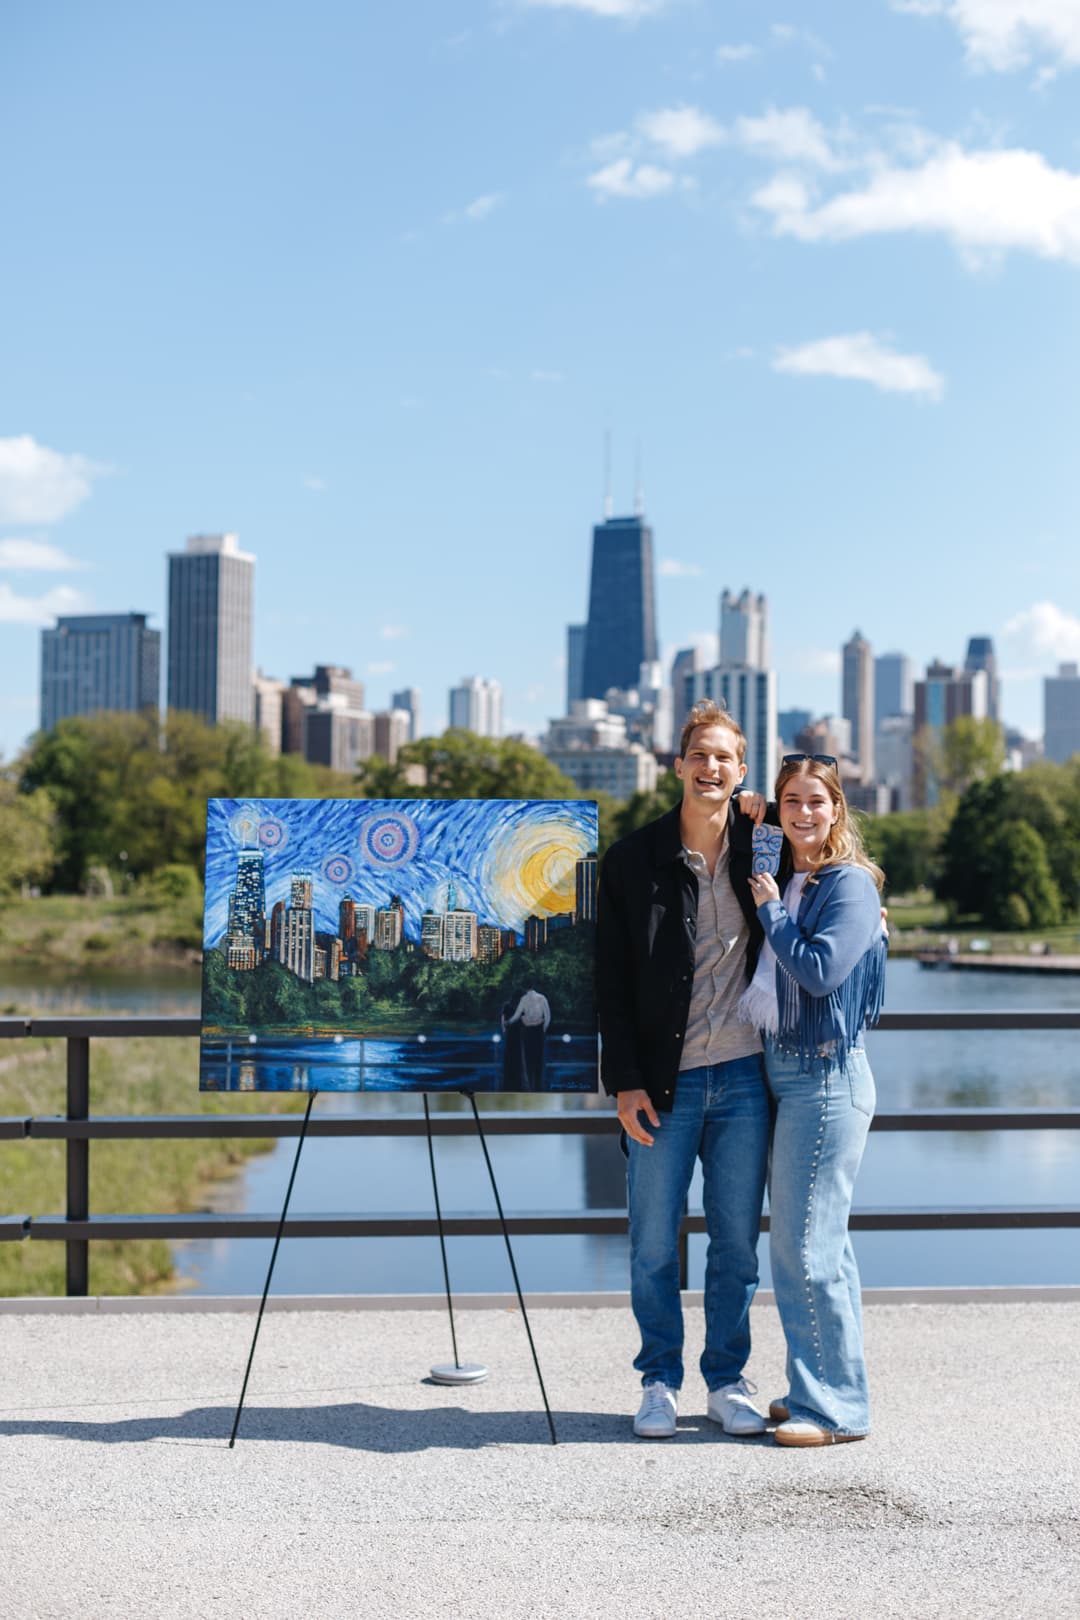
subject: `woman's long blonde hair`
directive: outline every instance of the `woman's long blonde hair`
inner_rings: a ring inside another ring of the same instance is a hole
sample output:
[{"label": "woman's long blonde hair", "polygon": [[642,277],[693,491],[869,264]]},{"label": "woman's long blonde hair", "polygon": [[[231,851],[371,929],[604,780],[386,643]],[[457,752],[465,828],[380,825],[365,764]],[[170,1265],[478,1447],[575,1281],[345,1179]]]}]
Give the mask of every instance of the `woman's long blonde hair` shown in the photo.
[{"label": "woman's long blonde hair", "polygon": [[818,871],[827,866],[842,864],[857,865],[868,871],[880,893],[884,888],[885,874],[869,857],[864,848],[860,830],[847,804],[837,769],[812,758],[781,765],[773,793],[779,807],[784,787],[796,776],[810,776],[822,783],[829,795],[837,812],[837,817],[819,853],[812,863],[810,881],[814,881]]}]

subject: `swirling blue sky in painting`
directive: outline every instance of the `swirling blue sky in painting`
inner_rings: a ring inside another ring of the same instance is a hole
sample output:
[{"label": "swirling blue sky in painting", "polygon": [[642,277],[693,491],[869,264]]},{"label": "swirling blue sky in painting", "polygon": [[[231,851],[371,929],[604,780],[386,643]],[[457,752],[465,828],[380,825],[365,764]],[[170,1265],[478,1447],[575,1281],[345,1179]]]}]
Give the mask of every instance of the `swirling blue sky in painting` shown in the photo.
[{"label": "swirling blue sky in painting", "polygon": [[[385,907],[396,893],[404,903],[406,934],[418,939],[422,912],[430,908],[445,910],[452,882],[457,906],[478,912],[479,921],[521,931],[526,914],[543,905],[521,906],[520,883],[508,882],[507,859],[514,860],[516,851],[559,847],[571,860],[597,848],[597,809],[590,801],[447,800],[214,800],[208,802],[204,944],[209,950],[219,942],[227,929],[229,895],[235,886],[240,849],[263,847],[267,914],[279,899],[289,904],[291,877],[302,872],[311,878],[317,930],[337,933],[340,901],[347,895],[358,903]],[[390,818],[389,863],[380,858],[369,837],[373,817]],[[407,859],[391,864],[398,847],[405,849]]]}]

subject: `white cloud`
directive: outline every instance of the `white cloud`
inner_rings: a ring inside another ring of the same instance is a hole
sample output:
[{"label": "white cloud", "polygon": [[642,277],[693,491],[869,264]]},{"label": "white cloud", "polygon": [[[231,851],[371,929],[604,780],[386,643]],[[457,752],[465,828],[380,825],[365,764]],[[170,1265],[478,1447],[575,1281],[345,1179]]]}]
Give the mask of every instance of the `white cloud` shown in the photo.
[{"label": "white cloud", "polygon": [[841,193],[816,206],[807,187],[789,176],[778,177],[755,194],[753,203],[771,217],[775,234],[791,235],[808,242],[850,239],[868,235],[907,232],[944,235],[973,262],[1010,249],[1026,250],[1042,257],[1080,264],[1080,175],[1051,167],[1040,153],[1020,149],[968,152],[951,143],[918,167],[882,167],[863,188]]},{"label": "white cloud", "polygon": [[525,6],[532,9],[573,10],[587,13],[598,17],[628,20],[635,20],[659,13],[666,8],[671,0],[521,0]]},{"label": "white cloud", "polygon": [[305,488],[315,493],[323,493],[327,489],[327,485],[324,479],[316,475],[304,476],[303,483]]},{"label": "white cloud", "polygon": [[741,145],[780,161],[794,161],[829,170],[840,166],[822,126],[805,107],[784,109],[771,108],[759,117],[739,117],[735,124],[735,135]]},{"label": "white cloud", "polygon": [[58,615],[84,611],[88,605],[86,598],[79,592],[68,586],[60,586],[37,598],[20,596],[5,583],[0,582],[0,623],[9,623],[39,626],[47,625],[51,619]]},{"label": "white cloud", "polygon": [[47,542],[26,538],[12,538],[0,539],[0,569],[45,572],[62,572],[82,569],[88,566]]},{"label": "white cloud", "polygon": [[715,55],[717,60],[722,63],[734,63],[748,60],[757,54],[757,47],[748,43],[731,45],[721,45],[716,48]]},{"label": "white cloud", "polygon": [[661,577],[685,577],[700,576],[704,570],[696,564],[684,562],[671,558],[664,558],[659,563],[658,572]]},{"label": "white cloud", "polygon": [[481,223],[505,202],[503,193],[489,193],[478,196],[459,210],[449,211],[442,216],[443,225],[472,224]]},{"label": "white cloud", "polygon": [[795,650],[789,662],[793,672],[808,675],[836,675],[840,673],[842,665],[841,653],[834,649],[806,647]]},{"label": "white cloud", "polygon": [[773,362],[773,370],[796,375],[823,376],[868,382],[882,391],[913,394],[939,401],[944,391],[944,379],[923,355],[900,353],[883,343],[872,334],[866,331],[822,339],[796,347],[781,350]]},{"label": "white cloud", "polygon": [[564,380],[564,373],[555,370],[534,369],[531,373],[531,380],[536,383],[543,384],[561,384]]},{"label": "white cloud", "polygon": [[502,194],[496,193],[480,195],[463,209],[464,217],[471,222],[480,222],[489,216],[504,200]]},{"label": "white cloud", "polygon": [[693,106],[684,105],[643,114],[637,119],[637,127],[649,142],[661,148],[669,159],[691,157],[703,149],[722,144],[728,139],[726,131],[712,118]]},{"label": "white cloud", "polygon": [[366,667],[366,672],[370,675],[381,675],[393,672],[396,666],[392,661],[370,661]]},{"label": "white cloud", "polygon": [[387,624],[381,627],[379,633],[381,639],[388,640],[394,640],[401,639],[408,636],[409,632],[407,628],[399,625]]},{"label": "white cloud", "polygon": [[1080,0],[892,0],[893,10],[924,16],[944,15],[963,37],[969,61],[974,65],[998,71],[1009,71],[1026,66],[1037,54],[1051,54],[1067,66],[1080,65]]},{"label": "white cloud", "polygon": [[1049,601],[1041,601],[1022,611],[1005,624],[1005,636],[1010,644],[1013,657],[1037,661],[1080,661],[1080,619]]},{"label": "white cloud", "polygon": [[59,521],[83,503],[91,493],[93,479],[109,470],[80,455],[59,452],[39,444],[28,434],[0,439],[0,523],[43,524]]},{"label": "white cloud", "polygon": [[619,159],[588,177],[586,183],[601,199],[612,198],[646,200],[668,193],[675,186],[675,176],[669,171],[647,163],[635,166],[629,156]]}]

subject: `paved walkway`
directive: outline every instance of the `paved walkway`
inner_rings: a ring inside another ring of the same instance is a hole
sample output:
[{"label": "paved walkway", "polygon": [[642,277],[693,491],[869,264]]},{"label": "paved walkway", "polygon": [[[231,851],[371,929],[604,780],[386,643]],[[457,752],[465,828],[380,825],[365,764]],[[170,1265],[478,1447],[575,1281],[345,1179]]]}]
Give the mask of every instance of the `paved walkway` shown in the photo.
[{"label": "paved walkway", "polygon": [[[704,1420],[701,1382],[688,1379],[678,1437],[661,1443],[631,1437],[633,1324],[625,1309],[545,1309],[530,1316],[561,1438],[551,1447],[519,1313],[472,1310],[459,1316],[461,1355],[490,1364],[490,1382],[463,1392],[422,1381],[429,1365],[449,1357],[446,1317],[427,1311],[276,1312],[265,1319],[238,1447],[226,1445],[254,1319],[238,1313],[0,1316],[5,1378],[0,1403],[0,1612],[6,1620],[165,1620],[231,1616],[241,1620],[549,1620],[684,1620],[760,1617],[843,1620],[1080,1616],[1080,1303],[869,1305],[866,1326],[877,1423],[868,1442],[805,1453],[726,1437]],[[772,1309],[756,1310],[753,1372],[766,1396],[780,1392],[783,1346]],[[688,1312],[689,1345],[701,1345],[701,1311]]]}]

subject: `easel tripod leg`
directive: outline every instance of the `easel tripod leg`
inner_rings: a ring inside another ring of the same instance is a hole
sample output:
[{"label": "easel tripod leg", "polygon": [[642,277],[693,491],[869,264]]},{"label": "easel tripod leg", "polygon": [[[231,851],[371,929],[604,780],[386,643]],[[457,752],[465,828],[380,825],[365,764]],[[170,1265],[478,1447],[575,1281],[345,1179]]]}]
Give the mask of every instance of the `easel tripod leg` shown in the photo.
[{"label": "easel tripod leg", "polygon": [[543,1380],[521,1288],[506,1221],[474,1093],[468,1092],[469,1098],[486,1164],[501,1225],[517,1296],[543,1401],[547,1421],[553,1446],[558,1443],[555,1427]]},{"label": "easel tripod leg", "polygon": [[445,1237],[437,1179],[428,1095],[424,1092],[423,1101],[428,1151],[440,1246],[454,1360],[453,1365],[442,1364],[431,1367],[431,1376],[437,1383],[452,1384],[480,1383],[488,1377],[488,1369],[480,1364],[460,1362],[456,1336]]},{"label": "easel tripod leg", "polygon": [[234,1448],[259,1333],[271,1283],[274,1268],[286,1220],[290,1200],[308,1124],[315,1099],[318,1094],[317,1090],[310,1093],[299,1136],[295,1155],[266,1277],[241,1391],[229,1442],[229,1448]]}]

